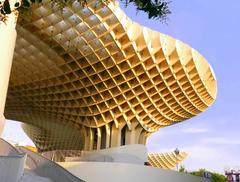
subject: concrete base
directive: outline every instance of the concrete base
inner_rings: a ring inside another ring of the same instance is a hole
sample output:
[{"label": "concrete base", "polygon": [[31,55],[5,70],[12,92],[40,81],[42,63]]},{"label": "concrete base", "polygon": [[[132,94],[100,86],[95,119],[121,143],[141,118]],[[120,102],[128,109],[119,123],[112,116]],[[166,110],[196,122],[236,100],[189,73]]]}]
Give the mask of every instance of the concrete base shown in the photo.
[{"label": "concrete base", "polygon": [[127,163],[143,165],[148,159],[147,157],[148,155],[146,146],[138,144],[133,144],[135,145],[128,145],[117,147],[107,149],[92,151],[84,151],[82,152],[82,156],[78,158],[72,157],[67,157],[64,162],[106,162],[123,163]]},{"label": "concrete base", "polygon": [[85,150],[80,158],[66,158],[65,162],[58,163],[74,175],[88,182],[105,182],[107,181],[122,182],[171,182],[175,181],[180,182],[202,182],[207,181],[201,178],[183,173],[179,173],[175,171],[165,170],[143,165],[147,160],[147,148],[143,145],[128,145],[124,146],[108,149],[86,152]]},{"label": "concrete base", "polygon": [[179,173],[175,171],[161,169],[147,166],[130,164],[117,163],[97,162],[67,162],[63,163],[58,163],[70,172],[76,176],[88,182],[105,182],[109,181],[120,182],[175,182],[173,181],[180,182],[210,182],[202,178],[190,175],[183,173]]}]

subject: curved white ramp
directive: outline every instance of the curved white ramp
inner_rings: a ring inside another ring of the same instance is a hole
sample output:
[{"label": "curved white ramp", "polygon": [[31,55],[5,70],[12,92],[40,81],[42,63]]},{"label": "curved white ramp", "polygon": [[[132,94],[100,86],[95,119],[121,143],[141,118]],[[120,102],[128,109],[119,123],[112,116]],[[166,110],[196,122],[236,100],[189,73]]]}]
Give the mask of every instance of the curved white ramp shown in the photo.
[{"label": "curved white ramp", "polygon": [[25,154],[20,152],[17,150],[10,144],[4,140],[0,138],[0,181],[3,182],[18,182],[22,176],[24,171],[24,164],[26,159],[26,155]]},{"label": "curved white ramp", "polygon": [[70,173],[66,170],[60,166],[56,163],[47,159],[39,154],[31,151],[23,147],[18,147],[17,149],[22,152],[26,153],[28,157],[27,156],[26,164],[30,169],[30,171],[35,173],[40,177],[46,177],[50,179],[54,182],[83,182],[83,180],[82,180]]},{"label": "curved white ramp", "polygon": [[175,171],[165,170],[147,166],[136,165],[132,164],[115,163],[99,162],[67,162],[63,163],[58,163],[63,167],[76,176],[88,182],[97,182],[95,181],[102,182],[176,182],[210,182],[202,178],[190,175],[183,173],[179,173]]}]

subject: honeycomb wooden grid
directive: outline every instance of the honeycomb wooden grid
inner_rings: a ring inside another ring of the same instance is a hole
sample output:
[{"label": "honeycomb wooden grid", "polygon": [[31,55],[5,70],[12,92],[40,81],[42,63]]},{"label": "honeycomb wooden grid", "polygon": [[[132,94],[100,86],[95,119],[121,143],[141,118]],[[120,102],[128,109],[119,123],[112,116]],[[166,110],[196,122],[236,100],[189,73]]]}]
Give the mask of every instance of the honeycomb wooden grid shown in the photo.
[{"label": "honeycomb wooden grid", "polygon": [[[51,133],[61,133],[64,129],[57,131],[52,128],[52,123],[81,131],[80,129],[105,127],[113,123],[116,128],[127,126],[130,131],[140,127],[145,137],[163,127],[174,124],[192,117],[202,112],[213,103],[216,97],[216,80],[210,65],[199,53],[187,45],[168,36],[141,26],[128,18],[119,7],[117,3],[112,2],[107,5],[94,0],[88,1],[88,5],[82,9],[77,1],[62,11],[52,7],[50,0],[45,0],[42,5],[33,7],[33,13],[30,21],[20,16],[17,28],[18,35],[16,45],[5,114],[7,118],[29,123],[28,129],[32,126],[47,130]],[[30,135],[35,144],[39,136],[43,141],[51,140],[49,136],[38,132],[36,136]],[[76,143],[67,141],[62,148],[72,148]],[[58,143],[65,138],[61,136]],[[44,146],[39,144],[39,149]],[[59,145],[52,148],[58,149]]]},{"label": "honeycomb wooden grid", "polygon": [[184,152],[180,152],[177,156],[174,152],[171,152],[167,153],[159,153],[152,154],[154,153],[148,154],[148,162],[149,162],[151,166],[159,168],[168,169],[173,169],[181,162],[187,158],[188,154]]}]

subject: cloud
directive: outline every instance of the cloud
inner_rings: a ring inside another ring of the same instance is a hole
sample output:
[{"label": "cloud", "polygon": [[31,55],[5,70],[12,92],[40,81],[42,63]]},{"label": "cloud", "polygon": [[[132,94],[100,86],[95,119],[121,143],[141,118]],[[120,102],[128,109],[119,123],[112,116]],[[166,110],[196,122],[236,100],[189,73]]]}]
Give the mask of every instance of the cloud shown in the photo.
[{"label": "cloud", "polygon": [[[222,159],[222,155],[224,155],[224,152],[219,153],[218,149],[217,149],[213,147],[201,145],[194,145],[196,146],[189,147],[182,149],[185,151],[189,154],[188,158],[184,161],[183,161],[182,165],[184,165],[188,170],[193,171],[203,168],[213,171],[218,171],[216,172],[224,173],[224,165],[229,164],[226,160],[228,159]],[[218,161],[217,165],[216,162],[216,161]]]},{"label": "cloud", "polygon": [[183,133],[203,133],[208,132],[208,129],[202,128],[197,128],[191,127],[193,128],[185,128],[181,130]]},{"label": "cloud", "polygon": [[215,137],[211,137],[207,138],[203,141],[205,144],[218,145],[240,145],[240,140],[235,138],[231,138]]}]

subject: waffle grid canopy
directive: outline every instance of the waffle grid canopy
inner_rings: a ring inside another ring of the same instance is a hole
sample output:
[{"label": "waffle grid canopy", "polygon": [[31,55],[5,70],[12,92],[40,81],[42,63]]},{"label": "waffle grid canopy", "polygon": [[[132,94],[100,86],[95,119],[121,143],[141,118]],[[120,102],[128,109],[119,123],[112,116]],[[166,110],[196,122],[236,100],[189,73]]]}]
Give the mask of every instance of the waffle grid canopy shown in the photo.
[{"label": "waffle grid canopy", "polygon": [[173,169],[181,162],[187,158],[188,154],[186,152],[182,152],[182,150],[177,156],[174,152],[164,153],[154,153],[148,154],[148,160],[151,166],[159,168],[168,169]]},{"label": "waffle grid canopy", "polygon": [[210,65],[199,53],[187,45],[166,35],[141,26],[129,19],[119,7],[117,1],[106,4],[93,0],[87,2],[87,7],[81,7],[78,2],[74,2],[62,11],[52,6],[50,0],[44,0],[42,4],[33,6],[31,21],[26,17],[20,15],[17,27],[18,35],[16,45],[5,112],[6,118],[20,121],[27,123],[24,127],[27,134],[31,137],[38,148],[43,151],[59,149],[84,149],[88,150],[111,147],[123,144],[138,143],[145,143],[147,137],[160,128],[186,120],[202,112],[213,103],[216,97],[216,80]]}]

